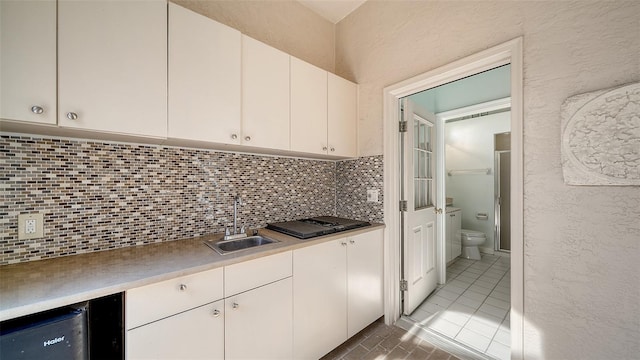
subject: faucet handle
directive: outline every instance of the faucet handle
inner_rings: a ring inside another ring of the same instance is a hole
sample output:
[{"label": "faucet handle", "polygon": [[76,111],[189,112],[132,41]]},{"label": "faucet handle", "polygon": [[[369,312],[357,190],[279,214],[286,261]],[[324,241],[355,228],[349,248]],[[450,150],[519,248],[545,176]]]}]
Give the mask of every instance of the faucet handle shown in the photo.
[{"label": "faucet handle", "polygon": [[225,228],[225,236],[229,236],[230,235],[230,231],[226,226]]},{"label": "faucet handle", "polygon": [[242,234],[246,233],[246,229],[244,223],[241,227],[240,233]]}]

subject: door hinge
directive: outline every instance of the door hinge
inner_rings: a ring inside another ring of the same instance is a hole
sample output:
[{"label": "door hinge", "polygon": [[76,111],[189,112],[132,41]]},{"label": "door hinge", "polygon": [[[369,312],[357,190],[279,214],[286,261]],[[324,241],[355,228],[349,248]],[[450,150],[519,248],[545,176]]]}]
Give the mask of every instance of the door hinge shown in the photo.
[{"label": "door hinge", "polygon": [[408,289],[408,282],[405,280],[401,280],[400,283],[400,290],[403,291],[407,291]]},{"label": "door hinge", "polygon": [[408,209],[408,207],[407,200],[401,200],[399,203],[400,211],[407,211]]},{"label": "door hinge", "polygon": [[405,121],[400,121],[399,124],[399,132],[403,133],[407,132],[407,122]]}]

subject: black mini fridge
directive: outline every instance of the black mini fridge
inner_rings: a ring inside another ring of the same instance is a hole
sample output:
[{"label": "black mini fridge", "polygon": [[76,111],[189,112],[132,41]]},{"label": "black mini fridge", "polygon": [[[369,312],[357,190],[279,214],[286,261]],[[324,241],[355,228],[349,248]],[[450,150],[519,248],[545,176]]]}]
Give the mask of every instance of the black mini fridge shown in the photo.
[{"label": "black mini fridge", "polygon": [[87,312],[87,304],[80,304],[3,322],[0,326],[0,359],[23,360],[37,359],[42,360],[83,360],[88,359]]}]

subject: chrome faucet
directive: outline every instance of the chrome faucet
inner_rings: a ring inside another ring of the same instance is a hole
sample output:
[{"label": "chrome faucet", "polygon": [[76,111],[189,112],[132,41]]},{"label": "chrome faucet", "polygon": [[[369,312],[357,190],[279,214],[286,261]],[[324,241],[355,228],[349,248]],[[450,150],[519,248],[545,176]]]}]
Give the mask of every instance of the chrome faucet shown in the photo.
[{"label": "chrome faucet", "polygon": [[226,228],[225,233],[224,240],[233,239],[235,238],[246,237],[245,227],[244,224],[238,233],[237,222],[237,213],[238,207],[239,205],[243,205],[241,197],[237,194],[234,198],[234,209],[233,230],[233,234],[230,234],[229,230],[227,229]]}]

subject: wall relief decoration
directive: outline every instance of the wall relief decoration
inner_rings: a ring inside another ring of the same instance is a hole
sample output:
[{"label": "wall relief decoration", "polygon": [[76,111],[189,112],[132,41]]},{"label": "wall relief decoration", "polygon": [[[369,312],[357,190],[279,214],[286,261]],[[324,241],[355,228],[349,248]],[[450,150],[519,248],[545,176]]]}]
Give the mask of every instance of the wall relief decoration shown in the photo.
[{"label": "wall relief decoration", "polygon": [[561,146],[564,183],[571,185],[599,185],[640,186],[640,82],[615,88],[597,91],[574,96],[567,99],[562,106],[562,142]]}]

